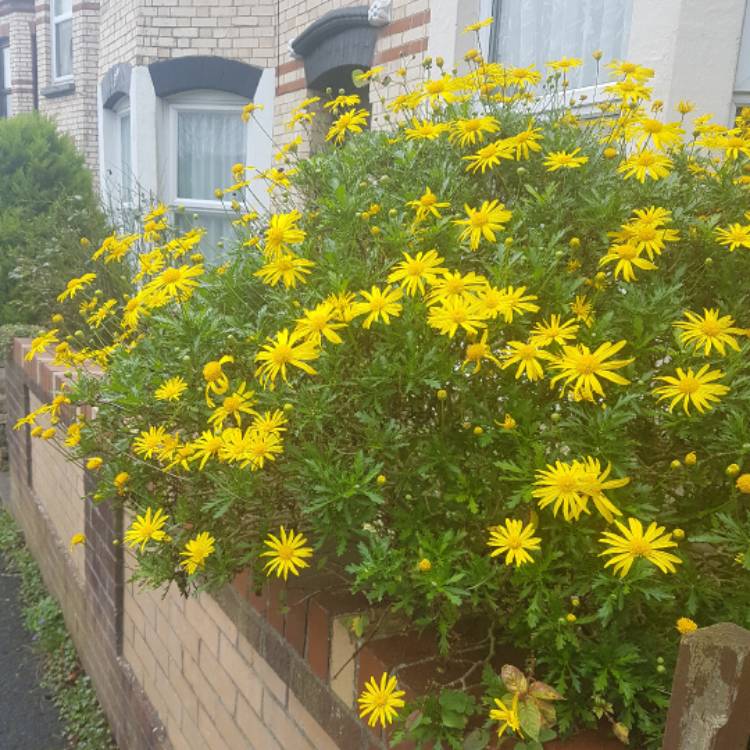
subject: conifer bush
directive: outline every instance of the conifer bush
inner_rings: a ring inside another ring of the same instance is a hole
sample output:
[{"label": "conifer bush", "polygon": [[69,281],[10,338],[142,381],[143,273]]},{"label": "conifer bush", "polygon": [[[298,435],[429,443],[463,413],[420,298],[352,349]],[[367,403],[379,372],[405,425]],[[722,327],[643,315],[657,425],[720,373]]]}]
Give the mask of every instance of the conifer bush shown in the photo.
[{"label": "conifer bush", "polygon": [[[203,263],[200,228],[176,233],[164,206],[155,206],[138,235],[109,237],[63,295],[81,308],[34,342],[33,352],[49,347],[77,374],[74,385],[23,421],[41,438],[58,441],[99,476],[96,502],[120,502],[136,516],[124,539],[137,552],[137,578],[152,587],[175,582],[185,594],[224,584],[243,568],[288,580],[308,569],[338,570],[351,587],[416,630],[428,630],[446,660],[469,644],[480,654],[461,682],[435,686],[405,707],[396,675],[374,675],[358,704],[370,724],[397,724],[397,735],[444,748],[489,748],[496,734],[531,749],[552,736],[603,723],[638,747],[658,747],[679,639],[698,627],[726,620],[750,627],[750,341],[749,112],[729,128],[693,113],[687,101],[673,114],[651,99],[650,71],[629,61],[602,62],[595,100],[578,101],[568,92],[567,72],[581,61],[565,57],[544,71],[486,62],[473,50],[462,76],[426,60],[424,83],[409,87],[403,70],[366,72],[371,88],[403,81],[378,129],[365,129],[368,113],[354,94],[304,101],[290,123],[304,133],[321,105],[334,114],[327,148],[307,159],[297,156],[298,140],[278,151],[282,166],[261,173],[237,164],[232,185],[220,191],[233,211],[237,240],[220,267]],[[119,263],[134,279],[126,296],[108,301],[94,292],[101,263]],[[54,423],[66,403],[96,405],[97,417],[59,430]],[[499,675],[494,655],[509,644],[528,655],[524,671],[507,665]],[[101,347],[77,347],[74,333],[93,317],[104,336]],[[257,215],[244,198],[265,187],[273,194],[273,211]],[[86,374],[93,361],[104,375]]]}]

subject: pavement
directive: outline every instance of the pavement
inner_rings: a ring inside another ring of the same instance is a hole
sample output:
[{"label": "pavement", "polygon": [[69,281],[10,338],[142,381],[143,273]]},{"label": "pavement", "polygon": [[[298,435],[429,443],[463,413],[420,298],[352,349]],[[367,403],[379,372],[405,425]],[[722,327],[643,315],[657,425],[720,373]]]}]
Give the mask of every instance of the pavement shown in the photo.
[{"label": "pavement", "polygon": [[[2,679],[2,688],[0,692],[0,750],[64,750],[65,744],[56,711],[50,697],[38,684],[42,666],[32,649],[31,635],[23,627],[18,596],[20,583],[17,576],[8,573],[0,552],[0,675]],[[6,472],[0,472],[0,499],[8,497],[9,484]]]}]

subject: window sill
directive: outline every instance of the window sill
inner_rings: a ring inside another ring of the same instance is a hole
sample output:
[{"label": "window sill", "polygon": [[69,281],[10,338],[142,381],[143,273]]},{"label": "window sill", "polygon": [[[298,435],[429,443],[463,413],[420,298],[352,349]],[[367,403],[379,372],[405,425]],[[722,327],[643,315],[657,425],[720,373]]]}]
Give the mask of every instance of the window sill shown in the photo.
[{"label": "window sill", "polygon": [[75,93],[75,86],[74,82],[70,81],[68,82],[59,82],[43,88],[40,90],[40,94],[46,98],[56,98],[70,95]]}]

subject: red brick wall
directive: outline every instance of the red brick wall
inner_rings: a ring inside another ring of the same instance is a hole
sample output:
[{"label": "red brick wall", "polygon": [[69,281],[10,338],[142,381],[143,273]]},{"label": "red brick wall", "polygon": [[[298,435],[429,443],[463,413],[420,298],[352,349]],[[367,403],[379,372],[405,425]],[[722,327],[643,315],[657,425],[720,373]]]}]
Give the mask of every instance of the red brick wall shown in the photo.
[{"label": "red brick wall", "polygon": [[[339,618],[362,610],[363,602],[348,595],[336,595],[333,581],[310,575],[301,585],[290,584],[282,599],[280,587],[264,586],[257,595],[245,574],[217,594],[184,600],[173,587],[168,591],[141,591],[128,581],[133,562],[130,553],[112,540],[122,538],[122,511],[73,496],[77,476],[86,496],[93,494],[93,480],[79,465],[65,461],[50,443],[30,439],[28,427],[8,434],[12,489],[9,509],[19,522],[50,590],[62,604],[68,626],[104,707],[121,750],[248,750],[379,750],[380,739],[359,721],[353,709],[358,680],[357,667],[366,657],[366,648],[332,680],[332,676],[354,655],[356,645]],[[31,362],[23,360],[30,342],[17,339],[7,368],[9,421],[11,425],[35,403],[49,401],[64,379],[62,368],[54,368],[45,354]],[[88,540],[84,547],[69,548],[69,536],[78,517]],[[71,421],[73,413],[63,414],[63,423]]]},{"label": "red brick wall", "polygon": [[[126,521],[119,509],[80,498],[72,488],[79,487],[90,498],[95,484],[79,465],[66,461],[50,444],[31,439],[27,428],[9,433],[12,490],[9,508],[22,527],[50,590],[62,604],[67,624],[108,716],[120,750],[384,750],[382,732],[370,730],[355,716],[356,697],[369,676],[434,654],[434,638],[406,633],[402,627],[370,609],[369,621],[380,625],[367,641],[351,636],[351,617],[367,611],[367,601],[350,594],[340,576],[309,572],[285,585],[251,581],[245,572],[217,594],[183,599],[173,586],[167,591],[141,591],[129,582],[133,556],[119,544]],[[44,354],[31,362],[23,361],[30,342],[17,338],[7,368],[7,398],[10,424],[26,413],[34,401],[49,401],[65,376]],[[568,743],[553,743],[552,750],[612,750],[620,745],[594,734]],[[86,546],[69,549],[70,518],[79,518],[87,538]],[[407,684],[418,685],[433,675],[423,663],[421,671],[405,668],[398,675]],[[518,663],[519,655],[509,653],[502,657]],[[63,415],[63,424],[73,418],[72,412]]]}]

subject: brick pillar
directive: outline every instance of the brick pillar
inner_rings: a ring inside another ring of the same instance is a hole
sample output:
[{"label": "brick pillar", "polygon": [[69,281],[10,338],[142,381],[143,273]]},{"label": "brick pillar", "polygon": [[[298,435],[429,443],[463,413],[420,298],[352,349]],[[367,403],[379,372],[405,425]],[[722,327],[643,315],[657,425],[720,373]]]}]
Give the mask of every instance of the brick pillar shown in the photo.
[{"label": "brick pillar", "polygon": [[33,3],[29,3],[26,10],[19,10],[8,15],[7,20],[9,26],[11,79],[9,83],[11,91],[11,110],[13,115],[33,111],[35,102],[34,81],[34,48],[32,39],[35,30],[34,26]]},{"label": "brick pillar", "polygon": [[666,750],[746,750],[750,736],[750,638],[750,632],[732,623],[721,623],[697,631],[682,638],[673,684],[672,694],[662,748]]},{"label": "brick pillar", "polygon": [[96,483],[90,472],[85,472],[84,487],[87,498],[85,508],[85,533],[86,537],[85,578],[87,590],[90,594],[93,612],[99,624],[103,640],[119,656],[122,652],[122,633],[124,566],[122,546],[113,542],[122,538],[123,513],[121,508],[114,508],[110,502],[96,504],[91,498],[95,490]]}]

